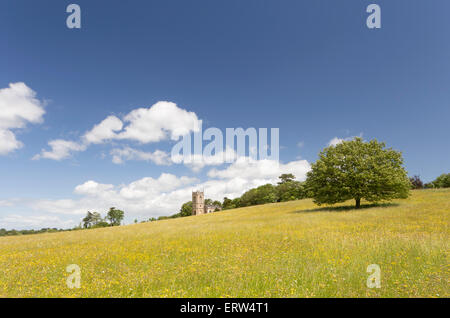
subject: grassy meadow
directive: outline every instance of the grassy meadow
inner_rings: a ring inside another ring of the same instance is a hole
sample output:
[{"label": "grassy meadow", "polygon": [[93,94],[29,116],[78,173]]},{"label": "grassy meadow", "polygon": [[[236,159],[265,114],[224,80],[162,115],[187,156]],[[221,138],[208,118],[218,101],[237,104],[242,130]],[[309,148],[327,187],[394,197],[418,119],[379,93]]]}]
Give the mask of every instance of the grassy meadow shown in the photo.
[{"label": "grassy meadow", "polygon": [[[450,189],[413,191],[409,199],[395,201],[391,204],[367,207],[357,210],[348,207],[355,203],[349,201],[335,208],[318,207],[309,200],[304,200],[250,207],[204,215],[117,227],[46,234],[6,237],[0,237],[0,297],[450,297],[449,243],[450,239]],[[66,266],[76,263],[81,269],[81,289],[69,289],[66,284],[67,277]],[[378,264],[381,269],[381,288],[367,289],[366,282],[369,275],[366,271],[369,264]]]}]

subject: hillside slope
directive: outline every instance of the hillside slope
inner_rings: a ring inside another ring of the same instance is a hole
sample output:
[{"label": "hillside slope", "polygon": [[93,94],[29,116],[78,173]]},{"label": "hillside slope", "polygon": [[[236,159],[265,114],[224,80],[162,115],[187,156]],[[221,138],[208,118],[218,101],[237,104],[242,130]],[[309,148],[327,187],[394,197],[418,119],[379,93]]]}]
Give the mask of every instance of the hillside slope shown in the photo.
[{"label": "hillside slope", "polygon": [[[318,208],[311,200],[296,201],[237,209],[206,215],[102,229],[0,238],[0,296],[7,297],[197,297],[370,297],[449,297],[450,270],[449,259],[450,190],[424,190],[412,192],[410,199],[397,201],[393,204],[356,210],[343,208],[331,209]],[[65,269],[71,263],[81,267],[81,289],[70,289],[65,285],[68,274]],[[381,289],[366,288],[368,264],[378,264],[381,269]]]}]

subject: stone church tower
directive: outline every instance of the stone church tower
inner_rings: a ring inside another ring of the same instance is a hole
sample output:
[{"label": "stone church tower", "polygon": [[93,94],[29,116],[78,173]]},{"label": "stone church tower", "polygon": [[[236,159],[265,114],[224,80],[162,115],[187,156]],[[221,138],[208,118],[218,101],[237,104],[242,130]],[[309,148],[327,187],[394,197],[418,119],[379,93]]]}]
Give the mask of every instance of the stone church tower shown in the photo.
[{"label": "stone church tower", "polygon": [[192,192],[192,211],[193,215],[196,215],[205,214],[205,205],[204,192],[197,191],[193,191],[195,192]]}]

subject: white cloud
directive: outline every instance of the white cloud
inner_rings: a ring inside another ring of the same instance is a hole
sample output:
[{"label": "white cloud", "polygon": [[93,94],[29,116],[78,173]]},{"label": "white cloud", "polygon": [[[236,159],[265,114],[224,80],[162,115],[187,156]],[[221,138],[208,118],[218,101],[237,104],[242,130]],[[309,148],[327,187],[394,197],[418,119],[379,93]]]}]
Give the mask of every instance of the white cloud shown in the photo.
[{"label": "white cloud", "polygon": [[128,199],[135,199],[148,197],[151,198],[163,193],[167,193],[187,184],[191,184],[199,180],[192,178],[184,176],[178,177],[172,174],[162,173],[158,179],[148,177],[135,181],[124,187],[119,192],[122,197]]},{"label": "white cloud", "polygon": [[83,137],[85,144],[92,144],[90,143],[98,144],[103,142],[109,140],[116,138],[116,132],[122,130],[123,124],[121,120],[115,116],[109,116],[97,125],[94,126],[91,130],[86,133]]},{"label": "white cloud", "polygon": [[16,139],[16,137],[12,131],[4,129],[0,129],[0,155],[4,155],[9,153],[22,147],[24,143],[22,143]]},{"label": "white cloud", "polygon": [[198,132],[202,123],[194,112],[189,112],[178,107],[175,103],[164,101],[160,101],[149,108],[143,108],[135,109],[125,116],[124,121],[130,123],[125,127],[125,131],[119,134],[117,138],[135,140],[142,143],[157,142],[165,139],[170,135],[171,140],[177,140],[182,136],[186,135],[193,131]]},{"label": "white cloud", "polygon": [[74,192],[77,194],[93,196],[96,196],[100,194],[104,194],[106,193],[110,194],[114,193],[112,191],[114,187],[114,185],[110,184],[101,184],[91,180],[80,185],[76,186]]},{"label": "white cloud", "polygon": [[36,98],[36,93],[24,83],[20,82],[16,83],[10,83],[8,88],[0,89],[0,155],[4,155],[9,153],[22,147],[23,145],[16,137],[12,130],[15,129],[25,128],[28,123],[36,124],[42,122],[45,111],[43,108],[42,103]]},{"label": "white cloud", "polygon": [[41,153],[36,155],[31,159],[38,160],[42,158],[55,160],[59,161],[71,157],[72,153],[75,152],[83,151],[87,148],[85,145],[70,141],[59,139],[53,140],[48,143],[51,148],[51,150],[42,149]]},{"label": "white cloud", "polygon": [[41,123],[43,120],[43,116],[45,113],[40,101],[35,98],[36,93],[24,83],[18,82],[20,83],[11,83],[8,88],[0,89],[0,129],[20,128],[24,128],[28,122],[31,123]]},{"label": "white cloud", "polygon": [[112,162],[117,164],[121,164],[125,161],[133,160],[140,161],[147,161],[152,162],[158,165],[170,165],[171,161],[168,154],[166,152],[159,150],[152,152],[146,152],[142,151],[129,147],[125,147],[123,148],[115,148],[111,150]]},{"label": "white cloud", "polygon": [[[115,116],[109,116],[84,134],[79,142],[61,140],[61,139],[50,141],[49,144],[52,150],[48,151],[43,149],[40,154],[34,156],[33,159],[39,159],[43,158],[57,160],[69,158],[73,152],[86,150],[89,145],[103,143],[114,140],[130,140],[145,143],[156,142],[170,138],[177,141],[181,136],[194,132],[199,131],[201,123],[194,112],[189,112],[184,109],[178,107],[175,103],[163,101],[159,101],[149,108],[140,108],[133,110],[124,117],[123,121]],[[158,150],[152,153],[145,152],[127,147],[121,149],[112,149],[113,163],[121,163],[125,160],[139,160],[150,161],[161,165],[170,163],[167,157],[167,154],[162,151]]]}]

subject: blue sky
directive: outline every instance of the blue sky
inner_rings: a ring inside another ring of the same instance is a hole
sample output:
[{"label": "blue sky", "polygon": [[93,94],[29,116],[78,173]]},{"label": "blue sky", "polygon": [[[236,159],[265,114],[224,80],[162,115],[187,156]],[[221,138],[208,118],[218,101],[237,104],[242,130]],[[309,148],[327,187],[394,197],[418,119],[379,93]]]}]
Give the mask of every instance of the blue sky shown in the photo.
[{"label": "blue sky", "polygon": [[[23,83],[36,94],[35,99],[46,114],[7,128],[22,146],[0,155],[0,227],[21,228],[48,226],[67,227],[78,223],[86,209],[104,210],[108,205],[117,204],[127,212],[127,221],[177,212],[177,206],[187,198],[191,188],[202,187],[215,199],[235,195],[253,185],[272,180],[277,172],[293,167],[301,174],[333,138],[349,138],[360,134],[365,139],[376,138],[403,152],[406,167],[410,175],[419,174],[426,182],[449,170],[450,62],[449,19],[450,2],[444,0],[426,1],[325,1],[199,1],[49,1],[7,0],[0,4],[0,89],[8,89],[11,83]],[[168,137],[155,142],[143,142],[137,139],[109,140],[91,144],[84,150],[70,152],[65,158],[31,160],[43,150],[50,151],[49,140],[64,140],[79,144],[85,134],[109,116],[114,116],[124,122],[127,114],[138,108],[148,108],[160,101],[176,103],[178,112],[192,112],[206,127],[276,127],[280,128],[280,159],[285,168],[264,167],[264,175],[257,175],[261,170],[230,164],[203,167],[200,171],[181,164],[161,165],[154,162],[132,159],[119,164],[113,162],[111,151],[115,149],[134,149],[148,154],[158,150],[169,152],[175,141]],[[366,27],[366,6],[371,3],[379,4],[382,11],[382,29],[370,30]],[[66,6],[76,2],[82,10],[82,28],[78,30],[66,28]]]}]

